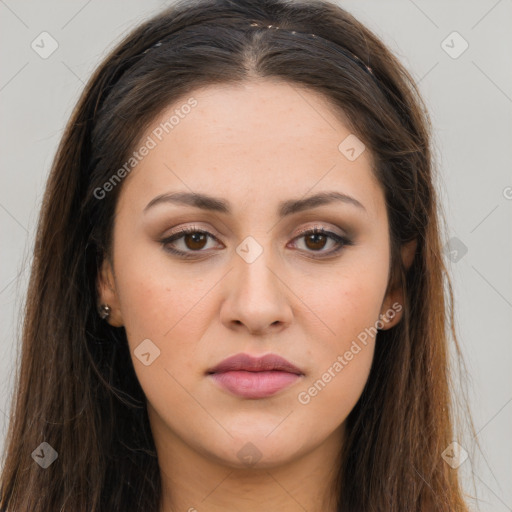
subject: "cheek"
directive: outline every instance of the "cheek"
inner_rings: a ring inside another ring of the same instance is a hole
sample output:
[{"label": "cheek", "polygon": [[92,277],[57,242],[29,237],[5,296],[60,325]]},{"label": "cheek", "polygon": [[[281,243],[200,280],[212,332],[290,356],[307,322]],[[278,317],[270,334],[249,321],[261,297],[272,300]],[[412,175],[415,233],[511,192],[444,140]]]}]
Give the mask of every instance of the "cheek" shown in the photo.
[{"label": "cheek", "polygon": [[375,257],[373,251],[367,251],[366,254],[351,254],[347,256],[339,267],[307,279],[303,279],[298,294],[310,311],[314,312],[311,323],[315,323],[318,329],[318,334],[326,341],[325,345],[332,351],[338,352],[345,349],[347,344],[367,328],[374,326],[379,317],[387,285],[389,260],[385,258]]},{"label": "cheek", "polygon": [[123,249],[123,237],[120,233],[115,264],[116,272],[116,284],[124,323],[130,345],[134,345],[140,340],[149,338],[160,344],[166,339],[175,338],[179,346],[182,337],[176,334],[186,327],[189,339],[193,339],[194,322],[189,319],[197,316],[204,307],[202,301],[211,285],[192,265],[178,267],[174,264],[171,256],[165,253],[157,243],[144,241],[136,244],[128,251]]},{"label": "cheek", "polygon": [[131,356],[137,378],[149,402],[160,405],[160,409],[169,412],[178,407],[185,416],[199,413],[186,390],[201,377],[205,366],[197,363],[205,356],[200,353],[196,340],[200,340],[208,319],[206,312],[208,291],[212,286],[208,280],[194,278],[182,272],[178,273],[145,264],[139,264],[143,259],[128,257],[118,264],[117,277],[120,304]]},{"label": "cheek", "polygon": [[312,311],[317,312],[318,321],[314,321],[316,328],[309,331],[309,337],[313,340],[308,351],[308,356],[313,363],[314,371],[304,383],[297,396],[298,403],[313,415],[318,414],[325,416],[328,410],[334,423],[343,421],[355,405],[361,394],[368,378],[373,358],[377,326],[388,279],[388,259],[375,257],[370,253],[366,259],[362,257],[352,261],[347,260],[342,270],[332,274],[330,282],[317,281],[316,293],[306,293],[306,287],[301,295]]},{"label": "cheek", "polygon": [[369,376],[374,350],[374,345],[373,341],[363,344],[356,339],[352,343],[348,343],[335,357],[328,358],[318,364],[322,369],[316,375],[312,375],[297,391],[296,398],[296,418],[302,417],[303,428],[308,427],[314,432],[328,433],[333,431],[344,423],[360,398]]},{"label": "cheek", "polygon": [[308,351],[313,369],[297,392],[295,399],[299,410],[311,423],[320,422],[326,431],[332,430],[344,422],[358,401],[367,382],[374,356],[376,329],[375,329],[377,302],[359,292],[357,301],[347,292],[335,297],[338,307],[333,311],[328,321],[335,335],[324,335],[322,340],[317,337],[315,345]]}]

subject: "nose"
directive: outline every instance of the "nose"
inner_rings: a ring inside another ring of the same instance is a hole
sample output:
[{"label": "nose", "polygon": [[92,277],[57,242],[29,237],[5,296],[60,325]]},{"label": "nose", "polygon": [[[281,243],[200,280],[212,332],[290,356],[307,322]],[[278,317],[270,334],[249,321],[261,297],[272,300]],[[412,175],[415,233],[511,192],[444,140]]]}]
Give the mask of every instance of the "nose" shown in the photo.
[{"label": "nose", "polygon": [[245,330],[252,334],[275,333],[286,328],[292,322],[292,307],[289,299],[293,294],[286,282],[284,273],[275,262],[266,256],[270,254],[270,249],[265,249],[254,261],[249,262],[235,254],[234,261],[234,266],[224,283],[226,290],[225,299],[221,308],[221,322],[232,330]]}]

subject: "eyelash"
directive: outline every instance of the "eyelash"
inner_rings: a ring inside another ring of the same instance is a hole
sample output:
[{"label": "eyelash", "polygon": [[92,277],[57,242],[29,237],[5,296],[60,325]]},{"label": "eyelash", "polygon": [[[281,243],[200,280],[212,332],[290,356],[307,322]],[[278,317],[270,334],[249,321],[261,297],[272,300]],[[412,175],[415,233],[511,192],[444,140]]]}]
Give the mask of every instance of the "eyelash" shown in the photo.
[{"label": "eyelash", "polygon": [[[169,247],[169,244],[189,234],[196,233],[204,234],[218,241],[216,237],[207,231],[192,226],[192,227],[182,229],[178,232],[160,241],[165,251],[176,255],[184,259],[192,259],[196,257],[194,253],[207,252],[202,250],[187,252],[179,250]],[[335,255],[347,246],[353,245],[353,242],[349,239],[327,230],[323,228],[313,227],[315,228],[306,229],[300,232],[293,240],[299,239],[308,235],[317,234],[325,235],[336,242],[338,247],[325,253],[318,251],[311,251],[314,252],[320,252],[324,256],[313,256],[313,258],[318,259]]]}]

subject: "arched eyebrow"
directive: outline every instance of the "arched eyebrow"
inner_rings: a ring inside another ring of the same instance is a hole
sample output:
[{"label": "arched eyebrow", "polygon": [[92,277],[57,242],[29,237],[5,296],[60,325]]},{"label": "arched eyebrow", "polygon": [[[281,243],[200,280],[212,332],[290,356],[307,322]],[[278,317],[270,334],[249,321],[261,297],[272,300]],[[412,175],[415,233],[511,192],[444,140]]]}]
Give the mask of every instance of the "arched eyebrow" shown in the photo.
[{"label": "arched eyebrow", "polygon": [[[232,210],[228,201],[224,199],[211,196],[206,194],[193,192],[171,192],[156,196],[148,203],[144,209],[144,213],[153,207],[159,204],[166,203],[190,206],[205,210],[231,215]],[[314,195],[299,199],[293,199],[280,202],[278,206],[278,216],[281,218],[306,210],[336,202],[340,202],[350,205],[367,212],[362,203],[353,197],[346,194],[335,191],[321,192]]]}]

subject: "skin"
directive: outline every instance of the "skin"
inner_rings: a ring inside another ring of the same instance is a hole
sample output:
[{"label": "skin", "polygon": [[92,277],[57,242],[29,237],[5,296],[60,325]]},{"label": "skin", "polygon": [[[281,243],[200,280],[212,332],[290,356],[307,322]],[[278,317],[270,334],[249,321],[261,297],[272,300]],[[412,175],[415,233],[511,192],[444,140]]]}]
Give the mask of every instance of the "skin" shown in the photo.
[{"label": "skin", "polygon": [[[196,90],[191,95],[199,102],[125,178],[116,209],[111,260],[106,258],[98,278],[99,300],[111,306],[110,324],[125,327],[136,374],[144,391],[162,476],[163,494],[160,511],[334,511],[333,476],[339,462],[337,454],[343,443],[345,420],[359,398],[368,377],[374,351],[374,338],[306,404],[299,403],[298,394],[310,388],[350,347],[356,337],[404,299],[398,287],[386,294],[390,256],[388,217],[383,192],[372,171],[372,159],[368,149],[352,162],[337,147],[352,132],[320,94],[280,81],[254,80],[236,85],[218,85]],[[255,355],[277,353],[300,368],[305,374],[292,385],[265,399],[244,399],[221,389],[205,373],[207,369],[240,351]],[[228,200],[233,214],[204,211],[192,206],[161,203],[143,211],[155,196],[172,191],[201,192]],[[355,197],[365,209],[339,201],[278,219],[277,208],[280,201],[312,195],[321,191],[337,191]],[[213,234],[198,244],[188,235],[169,245],[194,254],[196,259],[182,259],[165,251],[160,240],[190,225]],[[353,243],[330,256],[324,256],[337,247],[335,240],[308,242],[299,230],[316,226],[350,237]],[[255,239],[263,251],[255,261],[248,263],[235,250],[248,235]],[[160,355],[146,367],[133,352],[147,338],[160,350]],[[140,140],[144,140],[159,123],[168,119],[185,98],[162,112]],[[416,247],[412,243],[402,249],[403,262],[409,267]],[[259,461],[251,466],[236,454],[244,447]],[[383,328],[392,328],[402,317],[399,311]]]}]

